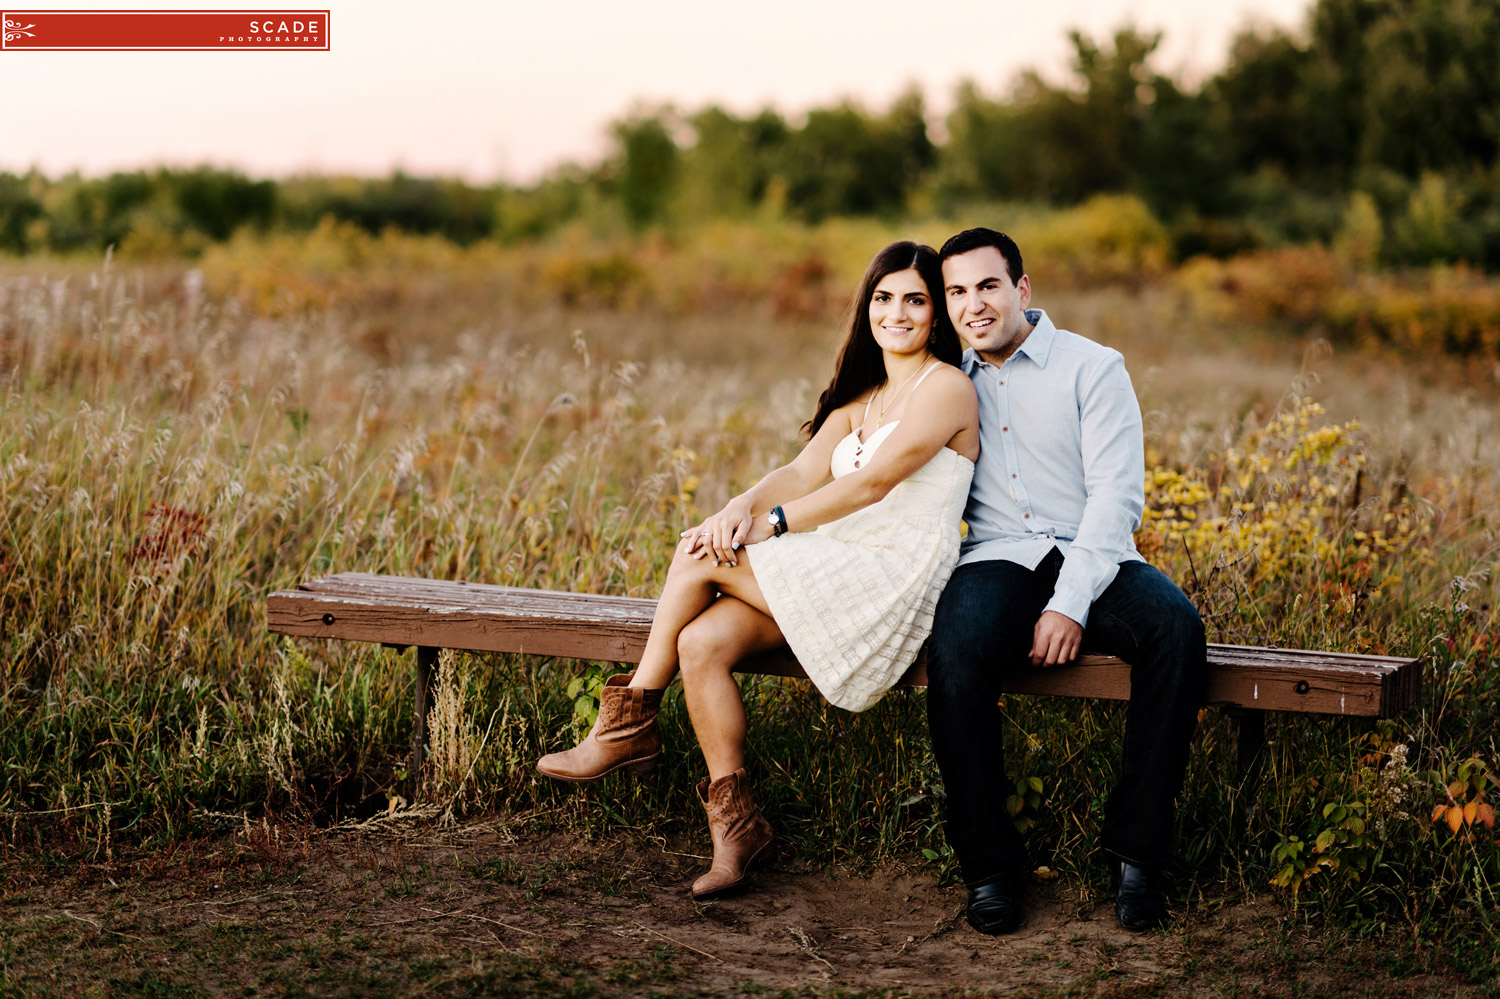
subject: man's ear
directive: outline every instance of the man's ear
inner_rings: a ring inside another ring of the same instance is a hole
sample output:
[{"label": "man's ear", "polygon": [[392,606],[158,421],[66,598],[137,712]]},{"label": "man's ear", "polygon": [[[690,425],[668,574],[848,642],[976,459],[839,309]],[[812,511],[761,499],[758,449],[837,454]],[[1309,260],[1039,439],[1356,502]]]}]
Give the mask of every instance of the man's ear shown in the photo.
[{"label": "man's ear", "polygon": [[1031,299],[1031,289],[1028,275],[1023,274],[1020,279],[1016,284],[1020,305],[1023,310],[1028,309]]}]

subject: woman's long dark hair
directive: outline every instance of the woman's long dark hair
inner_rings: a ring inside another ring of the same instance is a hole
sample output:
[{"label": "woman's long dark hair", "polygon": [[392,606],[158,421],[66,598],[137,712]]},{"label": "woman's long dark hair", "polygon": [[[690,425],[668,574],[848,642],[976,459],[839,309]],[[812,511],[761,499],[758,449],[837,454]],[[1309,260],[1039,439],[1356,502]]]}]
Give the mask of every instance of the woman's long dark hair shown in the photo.
[{"label": "woman's long dark hair", "polygon": [[875,255],[852,302],[848,334],[836,360],[834,377],[820,397],[813,417],[803,428],[810,438],[815,435],[832,412],[888,380],[882,351],[874,337],[869,318],[869,306],[876,287],[886,275],[908,269],[916,269],[926,285],[933,305],[933,320],[927,350],[941,361],[957,366],[962,354],[962,346],[947,314],[939,255],[932,247],[910,241],[901,241],[887,246]]}]

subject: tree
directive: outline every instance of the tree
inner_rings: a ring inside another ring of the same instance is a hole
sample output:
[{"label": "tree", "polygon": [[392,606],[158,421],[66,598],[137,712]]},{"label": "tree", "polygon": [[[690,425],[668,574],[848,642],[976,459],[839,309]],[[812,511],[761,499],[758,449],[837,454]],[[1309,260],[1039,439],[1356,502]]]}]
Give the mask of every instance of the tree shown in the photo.
[{"label": "tree", "polygon": [[1116,32],[1108,49],[1075,30],[1070,36],[1075,51],[1071,86],[1054,87],[1032,70],[1020,75],[1006,103],[984,99],[971,82],[962,83],[947,122],[950,141],[943,151],[942,188],[948,197],[969,193],[992,198],[1035,199],[1072,203],[1096,193],[1129,190],[1137,183],[1148,131],[1147,125],[1159,78],[1149,70],[1149,60],[1161,42],[1160,33],[1145,35],[1130,27]]},{"label": "tree", "polygon": [[679,150],[672,136],[673,114],[668,107],[649,112],[639,112],[613,125],[612,129],[617,145],[617,190],[627,218],[637,229],[662,220],[676,180],[679,163]]},{"label": "tree", "polygon": [[1414,0],[1374,22],[1366,32],[1366,77],[1363,88],[1361,161],[1394,169],[1410,178],[1429,170],[1484,168],[1494,163],[1500,147],[1500,12],[1494,3],[1471,0]]},{"label": "tree", "polygon": [[836,215],[869,214],[897,215],[906,209],[908,196],[925,174],[935,155],[927,130],[924,105],[920,93],[910,91],[896,100],[884,115],[870,115],[848,101],[834,108],[809,111],[805,124],[787,137],[776,173],[785,185],[787,208],[813,221]]},{"label": "tree", "polygon": [[768,108],[749,118],[741,118],[717,106],[708,106],[688,118],[695,140],[683,154],[678,183],[681,203],[688,217],[741,216],[758,207],[767,195],[778,161],[783,154],[789,130],[784,120],[777,112]]},{"label": "tree", "polygon": [[8,173],[0,173],[0,250],[20,254],[27,252],[28,233],[31,223],[45,215],[40,202],[32,195],[28,178]]}]

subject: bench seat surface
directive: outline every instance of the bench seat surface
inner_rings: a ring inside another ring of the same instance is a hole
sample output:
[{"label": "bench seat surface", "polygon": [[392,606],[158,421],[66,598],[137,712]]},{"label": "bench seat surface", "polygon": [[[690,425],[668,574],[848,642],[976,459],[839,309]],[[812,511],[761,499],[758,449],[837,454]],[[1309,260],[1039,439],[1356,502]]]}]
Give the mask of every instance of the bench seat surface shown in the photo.
[{"label": "bench seat surface", "polygon": [[[416,646],[632,663],[639,661],[656,603],[650,599],[575,593],[362,573],[341,573],[270,594],[267,603],[270,630],[281,634]],[[1418,659],[1210,644],[1207,703],[1250,708],[1373,717],[1388,717],[1415,702],[1421,677]],[[1125,699],[1129,694],[1129,665],[1112,656],[1085,655],[1066,667],[1014,669],[1005,679],[1006,692]],[[745,661],[743,671],[781,676],[806,676],[788,649]],[[903,679],[903,685],[926,685],[925,661],[920,657]]]}]

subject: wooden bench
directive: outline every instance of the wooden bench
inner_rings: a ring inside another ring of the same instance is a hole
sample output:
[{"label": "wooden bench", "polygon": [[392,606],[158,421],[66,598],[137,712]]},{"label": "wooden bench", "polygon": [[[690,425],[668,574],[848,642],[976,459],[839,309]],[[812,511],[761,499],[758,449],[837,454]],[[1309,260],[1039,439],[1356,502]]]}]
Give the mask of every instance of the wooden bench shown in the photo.
[{"label": "wooden bench", "polygon": [[[422,764],[433,674],[440,649],[498,652],[631,663],[639,662],[655,607],[654,600],[359,573],[341,573],[270,594],[268,601],[269,628],[274,632],[305,637],[375,642],[400,649],[416,647],[413,776]],[[1272,710],[1363,717],[1389,717],[1416,702],[1420,681],[1420,659],[1210,644],[1206,703],[1229,708],[1239,714],[1238,753],[1242,772],[1253,773],[1264,738],[1265,712]],[[1014,670],[1005,677],[1004,690],[1013,693],[1127,700],[1130,686],[1129,665],[1114,656],[1083,655],[1074,665]],[[740,672],[789,677],[806,677],[788,649],[743,661]],[[901,685],[926,685],[925,663],[920,659],[906,672]]]}]

